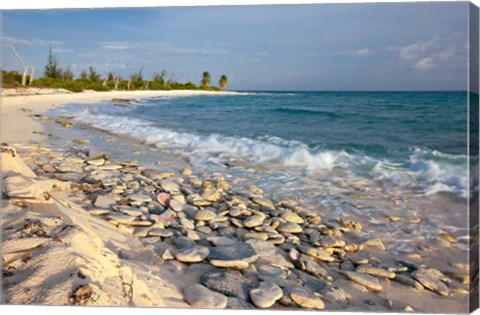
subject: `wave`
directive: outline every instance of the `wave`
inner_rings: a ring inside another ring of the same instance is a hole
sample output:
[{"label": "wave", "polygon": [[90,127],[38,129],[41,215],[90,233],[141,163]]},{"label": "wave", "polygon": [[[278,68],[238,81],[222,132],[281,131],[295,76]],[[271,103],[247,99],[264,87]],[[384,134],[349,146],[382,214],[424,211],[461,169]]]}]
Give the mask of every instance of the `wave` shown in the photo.
[{"label": "wave", "polygon": [[291,141],[275,137],[265,137],[251,138],[228,136],[217,134],[203,135],[189,132],[177,131],[161,127],[154,123],[144,120],[122,116],[106,114],[91,108],[82,111],[75,116],[75,120],[109,132],[134,138],[172,153],[183,155],[195,163],[214,163],[241,162],[259,164],[270,167],[275,166],[291,168],[301,168],[310,172],[325,171],[338,171],[350,173],[398,186],[419,188],[425,195],[445,192],[464,197],[468,197],[467,156],[447,154],[436,151],[417,148],[411,148],[408,152],[385,158],[374,157],[365,152],[348,153],[344,150],[314,149],[299,141]]}]

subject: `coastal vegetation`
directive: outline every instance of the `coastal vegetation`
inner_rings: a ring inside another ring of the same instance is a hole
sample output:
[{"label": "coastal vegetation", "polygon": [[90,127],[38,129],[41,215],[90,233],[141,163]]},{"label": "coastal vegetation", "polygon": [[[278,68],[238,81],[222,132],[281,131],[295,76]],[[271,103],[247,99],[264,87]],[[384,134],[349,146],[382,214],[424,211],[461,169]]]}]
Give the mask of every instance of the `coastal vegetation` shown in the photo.
[{"label": "coastal vegetation", "polygon": [[[174,73],[169,73],[165,70],[154,72],[151,79],[146,78],[143,73],[143,65],[137,72],[133,73],[126,78],[113,71],[109,71],[102,76],[97,70],[94,65],[90,65],[88,69],[83,69],[77,77],[69,66],[62,68],[57,57],[50,48],[47,61],[43,69],[43,76],[35,79],[35,67],[27,64],[18,52],[16,45],[12,45],[12,49],[14,53],[20,61],[23,67],[23,73],[16,71],[1,70],[2,82],[2,88],[14,88],[30,86],[40,88],[62,88],[74,92],[81,92],[85,90],[103,91],[120,90],[209,90],[214,91],[225,90],[228,84],[228,79],[226,75],[221,75],[218,87],[211,86],[211,76],[208,71],[204,71],[198,86],[190,81],[185,83],[177,82]],[[28,69],[30,69],[30,75],[28,75]]]}]

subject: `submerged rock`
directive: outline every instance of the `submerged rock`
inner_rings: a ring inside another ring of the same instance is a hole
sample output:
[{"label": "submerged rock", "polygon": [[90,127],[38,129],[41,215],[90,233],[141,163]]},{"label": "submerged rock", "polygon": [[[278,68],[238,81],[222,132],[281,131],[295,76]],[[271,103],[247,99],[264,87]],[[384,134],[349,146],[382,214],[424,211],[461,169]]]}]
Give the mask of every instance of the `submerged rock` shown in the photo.
[{"label": "submerged rock", "polygon": [[432,269],[428,269],[422,268],[411,273],[412,277],[418,281],[426,288],[440,295],[445,296],[449,296],[450,292],[448,288],[441,280],[438,274]]}]

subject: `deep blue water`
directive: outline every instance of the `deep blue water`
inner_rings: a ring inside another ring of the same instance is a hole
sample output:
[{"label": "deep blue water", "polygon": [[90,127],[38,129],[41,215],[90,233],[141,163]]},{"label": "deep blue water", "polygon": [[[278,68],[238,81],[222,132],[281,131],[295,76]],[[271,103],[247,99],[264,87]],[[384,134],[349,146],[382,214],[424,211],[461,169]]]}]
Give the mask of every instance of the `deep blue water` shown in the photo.
[{"label": "deep blue water", "polygon": [[467,92],[247,92],[240,95],[216,96],[168,97],[138,100],[133,106],[125,107],[107,106],[71,106],[63,109],[78,120],[107,131],[132,137],[169,152],[189,157],[193,164],[223,163],[232,162],[256,164],[288,172],[288,169],[303,169],[314,172],[327,170],[341,175],[350,174],[402,186],[415,186],[426,194],[445,192],[465,196],[467,184]]}]

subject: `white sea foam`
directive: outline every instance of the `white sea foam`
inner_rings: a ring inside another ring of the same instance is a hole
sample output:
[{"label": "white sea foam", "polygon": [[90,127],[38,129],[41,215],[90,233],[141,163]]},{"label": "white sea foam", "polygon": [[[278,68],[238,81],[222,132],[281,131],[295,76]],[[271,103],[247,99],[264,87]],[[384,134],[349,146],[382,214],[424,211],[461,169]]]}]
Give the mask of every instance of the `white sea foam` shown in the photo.
[{"label": "white sea foam", "polygon": [[216,134],[205,135],[176,131],[160,127],[148,121],[123,116],[109,115],[90,108],[78,113],[75,119],[106,131],[135,138],[173,153],[182,154],[197,163],[211,162],[220,163],[235,161],[262,164],[266,166],[275,165],[286,167],[301,168],[311,171],[343,171],[399,186],[419,188],[426,194],[434,194],[440,192],[448,192],[464,197],[468,196],[467,156],[445,154],[440,152],[415,148],[401,161],[393,161],[364,155],[348,153],[344,151],[332,150],[312,149],[302,142],[285,140],[277,137],[263,137],[256,139],[240,137],[232,137]]}]

